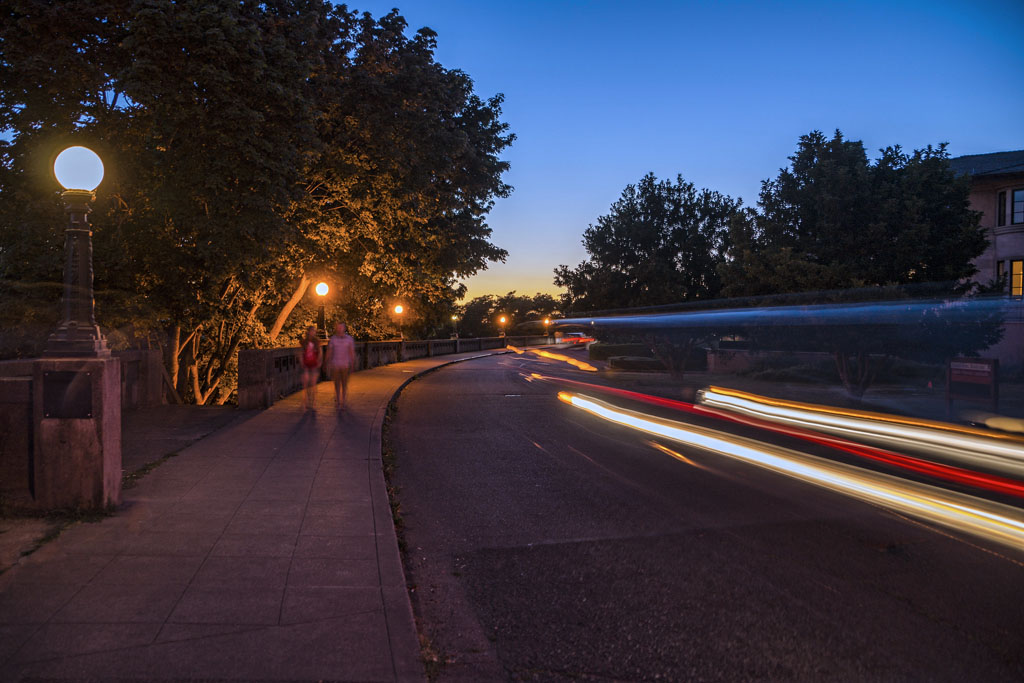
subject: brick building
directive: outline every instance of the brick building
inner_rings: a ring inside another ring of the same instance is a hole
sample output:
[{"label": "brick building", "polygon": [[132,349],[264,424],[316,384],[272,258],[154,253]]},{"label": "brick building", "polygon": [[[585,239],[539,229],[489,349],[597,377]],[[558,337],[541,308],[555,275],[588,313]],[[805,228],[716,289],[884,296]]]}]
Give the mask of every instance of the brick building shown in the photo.
[{"label": "brick building", "polygon": [[985,284],[1005,275],[1005,292],[1010,301],[1003,340],[983,355],[999,358],[1003,365],[1013,367],[1024,366],[1024,150],[962,156],[951,159],[950,163],[956,173],[969,175],[971,179],[970,201],[972,208],[983,213],[981,224],[986,230],[989,241],[988,249],[975,261],[978,268],[977,281]]}]

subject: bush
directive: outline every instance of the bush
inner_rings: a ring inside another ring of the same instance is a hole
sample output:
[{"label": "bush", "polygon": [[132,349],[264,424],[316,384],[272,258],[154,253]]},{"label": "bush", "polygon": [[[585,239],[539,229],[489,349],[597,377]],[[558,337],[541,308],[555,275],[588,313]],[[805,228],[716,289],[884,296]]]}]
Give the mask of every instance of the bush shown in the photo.
[{"label": "bush", "polygon": [[667,370],[664,364],[658,359],[647,357],[625,356],[614,356],[609,358],[609,366],[613,369],[642,372],[664,372]]},{"label": "bush", "polygon": [[798,362],[782,357],[764,359],[743,374],[753,379],[767,381],[824,384],[834,383],[839,381],[834,362],[830,359],[823,359],[811,362]]},{"label": "bush", "polygon": [[607,360],[614,356],[625,356],[647,358],[653,358],[653,353],[649,344],[641,343],[613,343],[595,342],[590,344],[589,349],[589,358],[592,360]]}]

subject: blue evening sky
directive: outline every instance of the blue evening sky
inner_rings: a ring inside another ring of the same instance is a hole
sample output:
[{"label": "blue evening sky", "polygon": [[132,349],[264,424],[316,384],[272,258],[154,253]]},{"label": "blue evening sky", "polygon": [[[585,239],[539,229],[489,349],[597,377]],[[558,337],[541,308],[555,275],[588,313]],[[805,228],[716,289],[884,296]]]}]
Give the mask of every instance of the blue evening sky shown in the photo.
[{"label": "blue evening sky", "polygon": [[468,298],[517,290],[520,294],[557,293],[551,273],[558,264],[576,265],[587,256],[580,242],[584,229],[607,211],[625,187],[650,170],[663,179],[682,174],[686,180],[755,204],[761,181],[774,176],[795,150],[799,136],[816,129],[863,141],[870,154],[892,143],[911,149],[949,141],[952,156],[1024,149],[1024,3],[1019,0],[905,0],[849,2],[658,1],[609,2],[602,0],[358,0],[348,6],[379,16],[396,6],[414,30],[425,25],[438,32],[437,60],[471,75],[481,96],[505,93],[504,117],[518,138],[504,156],[512,165],[505,179],[516,188],[510,198],[498,201],[489,218],[493,241],[510,252],[507,260],[468,280]]}]

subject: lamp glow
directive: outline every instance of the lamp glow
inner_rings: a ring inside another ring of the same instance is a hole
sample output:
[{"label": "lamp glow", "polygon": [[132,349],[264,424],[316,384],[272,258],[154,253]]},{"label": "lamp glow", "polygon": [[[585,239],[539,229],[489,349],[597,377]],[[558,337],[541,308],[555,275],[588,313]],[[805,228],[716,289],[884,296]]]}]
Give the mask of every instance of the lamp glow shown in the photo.
[{"label": "lamp glow", "polygon": [[74,146],[66,149],[57,156],[54,165],[54,173],[59,183],[67,190],[82,190],[90,192],[96,189],[104,177],[104,168],[101,160],[97,154],[88,148],[80,146]]},{"label": "lamp glow", "polygon": [[324,296],[329,292],[329,288],[326,282],[321,282],[316,285],[315,291],[318,296]]},{"label": "lamp glow", "polygon": [[397,314],[401,315],[404,311],[404,307],[401,305],[396,305],[394,308],[394,312]]}]

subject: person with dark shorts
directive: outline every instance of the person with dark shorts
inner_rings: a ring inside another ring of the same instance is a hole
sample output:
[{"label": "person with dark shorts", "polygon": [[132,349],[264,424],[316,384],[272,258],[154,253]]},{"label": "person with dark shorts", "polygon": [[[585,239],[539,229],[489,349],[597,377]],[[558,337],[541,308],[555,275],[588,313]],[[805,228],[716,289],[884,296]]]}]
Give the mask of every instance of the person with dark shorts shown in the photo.
[{"label": "person with dark shorts", "polygon": [[306,411],[314,408],[316,387],[319,380],[321,361],[321,353],[320,342],[314,326],[308,326],[299,353],[299,361],[302,369],[303,389],[303,406]]},{"label": "person with dark shorts", "polygon": [[347,327],[345,323],[337,323],[334,335],[330,337],[327,348],[325,362],[328,372],[334,383],[336,403],[336,408],[343,409],[346,396],[349,376],[356,364],[355,343],[353,338],[347,334]]}]

